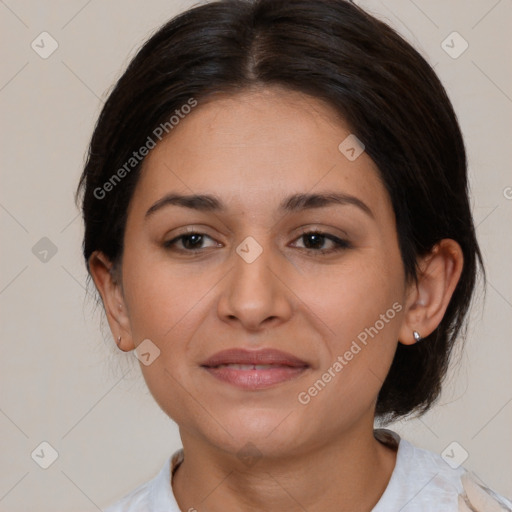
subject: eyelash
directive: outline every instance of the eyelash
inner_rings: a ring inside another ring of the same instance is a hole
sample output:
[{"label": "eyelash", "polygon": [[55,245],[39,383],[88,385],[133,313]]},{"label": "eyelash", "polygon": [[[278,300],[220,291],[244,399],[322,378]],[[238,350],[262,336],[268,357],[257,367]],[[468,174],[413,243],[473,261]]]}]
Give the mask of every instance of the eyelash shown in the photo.
[{"label": "eyelash", "polygon": [[[296,240],[309,235],[320,235],[320,237],[330,240],[335,244],[335,247],[331,249],[322,249],[300,248],[306,251],[321,254],[328,254],[337,252],[352,248],[352,245],[347,241],[334,236],[328,233],[316,230],[302,232]],[[204,233],[193,231],[191,231],[178,236],[171,240],[166,242],[163,244],[166,249],[172,250],[174,245],[180,240],[195,235],[210,237]],[[200,248],[198,249],[173,249],[183,253],[198,253],[205,248]]]}]

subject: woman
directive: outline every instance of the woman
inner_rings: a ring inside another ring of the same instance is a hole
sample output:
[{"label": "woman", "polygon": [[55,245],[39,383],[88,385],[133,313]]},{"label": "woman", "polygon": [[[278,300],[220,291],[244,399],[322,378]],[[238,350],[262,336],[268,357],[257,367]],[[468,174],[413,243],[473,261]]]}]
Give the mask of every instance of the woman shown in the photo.
[{"label": "woman", "polygon": [[375,419],[384,422],[427,411],[438,397],[455,339],[462,331],[482,259],[469,206],[464,144],[454,111],[442,85],[426,61],[392,29],[347,1],[224,0],[196,7],[168,22],[143,46],[109,96],[93,134],[89,155],[79,186],[85,225],[84,257],[120,350],[136,352],[147,386],[158,404],[178,425],[184,448],[169,458],[158,475],[109,508],[107,512],[220,510],[395,511],[511,510],[511,502],[480,485],[462,467],[451,467],[438,455],[415,447],[389,430],[373,428]]}]

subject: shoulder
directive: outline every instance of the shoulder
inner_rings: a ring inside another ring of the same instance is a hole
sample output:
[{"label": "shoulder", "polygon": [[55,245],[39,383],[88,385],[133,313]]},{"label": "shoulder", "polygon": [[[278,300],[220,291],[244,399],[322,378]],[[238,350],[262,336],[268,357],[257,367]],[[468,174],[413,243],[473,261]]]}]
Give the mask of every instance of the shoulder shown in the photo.
[{"label": "shoulder", "polygon": [[183,450],[179,450],[166,459],[161,469],[158,474],[148,481],[140,485],[116,502],[105,509],[104,512],[149,512],[155,510],[165,510],[168,512],[180,512],[174,498],[171,485],[171,475],[183,459]]},{"label": "shoulder", "polygon": [[489,488],[472,473],[466,471],[461,478],[464,492],[458,498],[459,512],[512,512],[512,501],[498,494],[493,490]]},{"label": "shoulder", "polygon": [[396,465],[386,490],[372,512],[384,512],[392,510],[400,510],[404,512],[418,512],[428,510],[436,510],[436,512],[464,512],[468,511],[485,512],[492,510],[501,511],[512,511],[512,505],[510,501],[494,492],[478,481],[477,477],[462,467],[452,467],[438,454],[415,446],[389,430],[379,429],[375,435],[378,440],[386,444],[393,443],[398,447]]}]

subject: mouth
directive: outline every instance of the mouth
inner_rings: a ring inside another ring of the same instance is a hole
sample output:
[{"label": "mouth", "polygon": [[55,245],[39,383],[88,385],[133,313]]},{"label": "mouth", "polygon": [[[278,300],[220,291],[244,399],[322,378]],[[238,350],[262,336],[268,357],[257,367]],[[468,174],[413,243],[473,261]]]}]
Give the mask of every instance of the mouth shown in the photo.
[{"label": "mouth", "polygon": [[303,374],[310,367],[306,362],[288,353],[272,349],[264,349],[253,351],[238,349],[229,349],[215,354],[200,365],[211,375],[219,380],[245,390],[256,390],[268,388],[294,379]]}]

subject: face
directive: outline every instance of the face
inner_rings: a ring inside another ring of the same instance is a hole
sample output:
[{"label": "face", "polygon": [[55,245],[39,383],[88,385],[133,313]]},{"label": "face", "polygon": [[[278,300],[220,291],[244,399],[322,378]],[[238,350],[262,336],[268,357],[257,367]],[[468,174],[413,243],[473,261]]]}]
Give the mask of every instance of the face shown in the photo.
[{"label": "face", "polygon": [[[365,152],[360,155],[341,144],[351,131],[322,101],[278,88],[217,97],[197,106],[147,157],[128,211],[122,266],[122,295],[127,321],[122,343],[138,346],[144,339],[152,362],[140,365],[147,385],[161,408],[179,424],[182,435],[235,453],[250,441],[264,454],[306,450],[364,425],[372,425],[376,398],[394,355],[402,319],[406,288],[392,205],[373,162]],[[162,199],[171,194],[213,196],[218,204],[211,200],[188,202]],[[297,195],[339,195],[339,200],[299,200]]]}]

